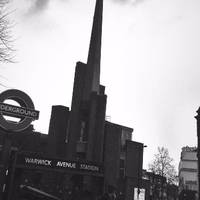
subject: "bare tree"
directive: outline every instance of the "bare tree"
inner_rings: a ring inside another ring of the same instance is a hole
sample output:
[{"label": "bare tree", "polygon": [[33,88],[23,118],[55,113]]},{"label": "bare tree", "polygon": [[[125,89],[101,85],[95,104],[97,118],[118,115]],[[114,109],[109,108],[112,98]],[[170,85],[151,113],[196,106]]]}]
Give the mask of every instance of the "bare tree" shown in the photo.
[{"label": "bare tree", "polygon": [[8,19],[9,12],[5,11],[5,6],[8,4],[9,0],[0,0],[0,62],[13,62],[12,54],[14,50],[13,50],[12,46],[12,42],[11,29],[11,25],[9,20]]},{"label": "bare tree", "polygon": [[149,165],[149,169],[150,171],[163,177],[166,177],[168,183],[172,184],[176,184],[177,182],[177,173],[175,169],[175,165],[173,163],[173,157],[172,159],[169,155],[169,152],[167,148],[162,147],[158,147],[158,153],[154,155],[154,159],[153,160]]}]

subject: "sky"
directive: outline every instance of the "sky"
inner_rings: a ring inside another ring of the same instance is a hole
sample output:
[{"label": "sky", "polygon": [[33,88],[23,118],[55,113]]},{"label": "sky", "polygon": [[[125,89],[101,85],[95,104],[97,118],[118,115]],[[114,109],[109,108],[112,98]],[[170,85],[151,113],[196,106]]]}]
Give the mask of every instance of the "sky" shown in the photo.
[{"label": "sky", "polygon": [[[182,146],[196,146],[197,139],[195,114],[200,105],[200,26],[200,1],[195,0],[104,0],[101,71],[101,84],[106,86],[107,102],[107,109],[106,114],[112,122],[134,128],[132,140],[144,143],[148,147],[144,148],[144,168],[148,168],[148,163],[152,161],[158,146],[168,148],[170,156],[174,159],[174,164],[178,167]],[[86,63],[95,4],[95,0],[11,0],[6,9],[12,12],[8,15],[12,25],[11,29],[14,40],[13,45],[15,49],[15,63],[1,63],[1,81],[4,86],[0,86],[0,92],[12,88],[24,91],[32,98],[36,109],[40,111],[40,118],[33,123],[36,130],[47,134],[52,105],[62,105],[70,107],[71,103],[74,74],[76,62],[81,61]]]}]

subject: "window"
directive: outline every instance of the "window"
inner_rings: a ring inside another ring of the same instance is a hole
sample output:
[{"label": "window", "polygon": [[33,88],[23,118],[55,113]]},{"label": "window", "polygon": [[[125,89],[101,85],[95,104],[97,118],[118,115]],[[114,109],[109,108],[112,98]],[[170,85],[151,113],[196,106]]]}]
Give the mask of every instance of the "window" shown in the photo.
[{"label": "window", "polygon": [[86,137],[85,139],[85,130],[86,124],[83,120],[81,123],[80,136],[79,142],[80,141],[81,142],[85,141]]}]

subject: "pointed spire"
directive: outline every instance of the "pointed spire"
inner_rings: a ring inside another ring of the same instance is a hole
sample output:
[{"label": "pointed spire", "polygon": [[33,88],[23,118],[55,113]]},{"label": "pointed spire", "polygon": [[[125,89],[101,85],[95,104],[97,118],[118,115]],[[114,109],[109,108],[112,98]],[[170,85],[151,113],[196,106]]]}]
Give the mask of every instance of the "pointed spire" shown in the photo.
[{"label": "pointed spire", "polygon": [[99,93],[100,77],[100,70],[101,50],[101,45],[102,29],[102,25],[103,5],[103,0],[96,0],[95,13],[94,12],[92,31],[91,36],[89,49],[87,62],[86,79],[85,84],[84,99],[88,99],[91,92],[94,91],[98,93]]}]

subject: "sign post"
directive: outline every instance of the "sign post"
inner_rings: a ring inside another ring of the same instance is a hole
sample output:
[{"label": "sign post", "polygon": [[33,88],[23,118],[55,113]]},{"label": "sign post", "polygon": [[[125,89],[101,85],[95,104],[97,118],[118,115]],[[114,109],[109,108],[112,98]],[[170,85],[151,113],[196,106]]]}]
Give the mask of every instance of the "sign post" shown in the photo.
[{"label": "sign post", "polygon": [[[2,166],[2,169],[0,173],[0,200],[5,200],[4,194],[6,179],[6,175],[8,171],[8,167],[9,163],[11,148],[11,140],[9,137],[11,134],[25,130],[30,125],[32,121],[38,119],[39,117],[39,112],[35,110],[34,105],[30,97],[25,93],[19,90],[13,89],[9,90],[7,90],[1,93],[0,96],[0,130],[2,135],[3,133],[4,142],[3,140],[2,158],[1,162]],[[16,106],[4,103],[7,100],[13,100],[17,102],[20,106]],[[18,122],[9,120],[8,120],[4,117],[7,116],[12,117],[20,119]],[[8,194],[8,198],[11,196]],[[9,190],[10,194],[11,192],[13,192]]]},{"label": "sign post", "polygon": [[9,139],[9,135],[6,133],[4,136],[3,146],[2,153],[1,163],[2,165],[0,176],[0,190],[1,188],[0,195],[0,199],[3,199],[3,197],[2,197],[4,193],[5,189],[5,183],[7,172],[9,159],[10,155],[11,145],[11,140]]}]

